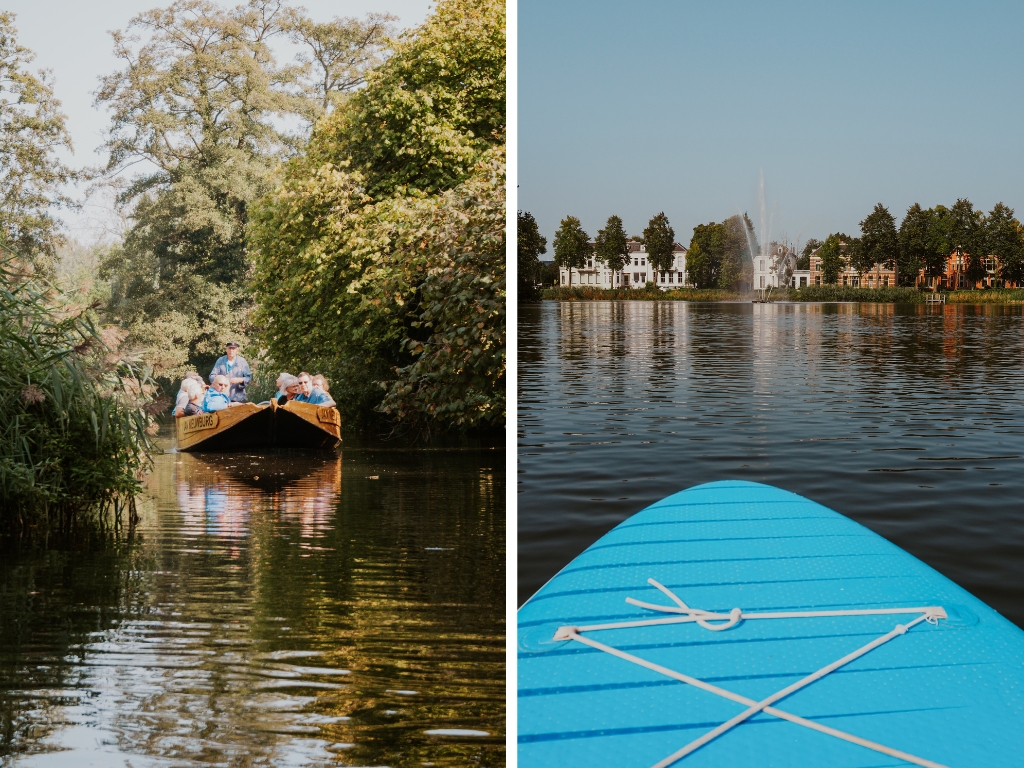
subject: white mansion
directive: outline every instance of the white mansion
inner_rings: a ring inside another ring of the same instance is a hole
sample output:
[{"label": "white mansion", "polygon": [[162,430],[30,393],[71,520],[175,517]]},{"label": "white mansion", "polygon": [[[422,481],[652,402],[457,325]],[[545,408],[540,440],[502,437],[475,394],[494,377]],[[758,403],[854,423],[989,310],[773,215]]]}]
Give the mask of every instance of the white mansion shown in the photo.
[{"label": "white mansion", "polygon": [[571,279],[571,286],[591,286],[603,288],[643,288],[649,282],[653,282],[662,290],[686,286],[686,257],[687,249],[679,243],[673,243],[673,256],[670,270],[656,272],[650,264],[649,265],[645,245],[632,241],[628,243],[628,261],[621,271],[612,271],[591,256],[582,269],[559,267],[560,285],[568,287]]}]

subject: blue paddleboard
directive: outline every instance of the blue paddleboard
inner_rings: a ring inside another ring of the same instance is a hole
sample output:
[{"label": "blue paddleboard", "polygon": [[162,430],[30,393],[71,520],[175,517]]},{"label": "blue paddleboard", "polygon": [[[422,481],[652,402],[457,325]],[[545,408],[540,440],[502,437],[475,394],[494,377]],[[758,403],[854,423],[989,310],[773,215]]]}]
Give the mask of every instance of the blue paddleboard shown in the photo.
[{"label": "blue paddleboard", "polygon": [[701,485],[670,496],[626,520],[583,552],[522,606],[518,613],[518,764],[523,768],[698,766],[808,766],[847,767],[1024,765],[1024,632],[976,598],[906,552],[844,516],[798,495],[758,483],[727,481]]}]

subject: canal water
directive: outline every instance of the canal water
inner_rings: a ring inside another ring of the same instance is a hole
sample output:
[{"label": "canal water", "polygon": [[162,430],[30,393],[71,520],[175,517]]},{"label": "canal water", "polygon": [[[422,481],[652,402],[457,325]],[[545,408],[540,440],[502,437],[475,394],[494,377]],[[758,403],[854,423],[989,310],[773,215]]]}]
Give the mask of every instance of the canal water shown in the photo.
[{"label": "canal water", "polygon": [[907,306],[856,304],[699,304],[675,302],[546,302],[520,309],[519,352],[518,558],[520,603],[586,547],[625,518],[666,495],[700,483],[733,478],[770,483],[816,500],[866,525],[938,570],[1024,627],[1024,455],[1024,315],[1020,306]]},{"label": "canal water", "polygon": [[160,454],[140,505],[141,523],[130,536],[81,535],[46,549],[8,542],[0,553],[0,766],[458,766],[504,765],[504,453],[499,450],[345,449],[344,454]]}]

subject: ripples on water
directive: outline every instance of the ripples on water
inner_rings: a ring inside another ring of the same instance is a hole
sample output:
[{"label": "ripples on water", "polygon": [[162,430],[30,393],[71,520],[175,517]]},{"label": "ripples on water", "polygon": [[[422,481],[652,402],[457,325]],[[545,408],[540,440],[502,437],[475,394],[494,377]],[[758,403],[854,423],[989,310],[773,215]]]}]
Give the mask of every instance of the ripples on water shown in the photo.
[{"label": "ripples on water", "polygon": [[289,765],[494,766],[504,764],[504,457],[500,451],[346,451],[344,455],[160,455],[140,512],[143,519],[133,540],[81,539],[48,551],[9,548],[0,552],[0,765],[83,766]]},{"label": "ripples on water", "polygon": [[1021,307],[697,304],[670,302],[548,302],[519,309],[519,601],[524,601],[558,570],[618,522],[664,496],[699,483],[730,478],[767,482],[809,497],[859,521],[931,565],[1024,627],[1024,582],[1019,577],[1024,551],[1024,326]]}]

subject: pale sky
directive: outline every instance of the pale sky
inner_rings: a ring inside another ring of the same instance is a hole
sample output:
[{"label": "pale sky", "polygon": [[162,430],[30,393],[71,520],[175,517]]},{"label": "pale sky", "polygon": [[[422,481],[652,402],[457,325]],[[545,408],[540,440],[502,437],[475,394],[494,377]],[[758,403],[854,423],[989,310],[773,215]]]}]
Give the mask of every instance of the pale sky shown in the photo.
[{"label": "pale sky", "polygon": [[560,0],[519,0],[518,7],[519,208],[532,212],[549,242],[562,216],[577,215],[592,236],[612,213],[622,217],[629,233],[639,233],[652,215],[665,210],[681,242],[688,243],[695,224],[721,220],[745,209],[758,224],[757,186],[763,169],[774,235],[821,238],[835,230],[857,235],[859,222],[881,201],[900,222],[909,204],[949,204],[964,196],[987,211],[1002,200],[1024,218],[1024,57],[1021,53],[1024,3],[927,0],[845,0],[764,3],[735,0]]},{"label": "pale sky", "polygon": [[[125,28],[132,17],[145,10],[170,5],[170,0],[102,0],[95,2],[64,0],[5,0],[0,6],[17,14],[18,41],[36,53],[33,69],[45,68],[53,70],[56,93],[67,116],[75,151],[71,164],[77,167],[100,165],[105,158],[94,151],[100,146],[107,119],[105,112],[93,107],[94,93],[98,87],[98,78],[119,68],[113,54],[109,30]],[[387,12],[399,17],[402,26],[415,26],[423,21],[432,7],[431,0],[299,0],[295,5],[305,6],[314,18],[325,20],[338,16],[362,16],[370,12]],[[101,207],[79,213],[64,212],[60,215],[67,223],[71,234],[85,240],[93,239],[96,220],[108,214]],[[229,0],[221,5],[238,5],[238,1]]]}]

